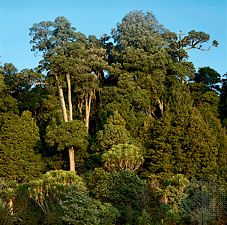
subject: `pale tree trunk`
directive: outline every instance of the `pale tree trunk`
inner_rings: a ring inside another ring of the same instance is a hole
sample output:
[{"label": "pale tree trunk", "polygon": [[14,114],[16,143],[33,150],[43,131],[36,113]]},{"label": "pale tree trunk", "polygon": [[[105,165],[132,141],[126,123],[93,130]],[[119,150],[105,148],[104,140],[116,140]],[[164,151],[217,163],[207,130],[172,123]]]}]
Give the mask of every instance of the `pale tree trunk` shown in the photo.
[{"label": "pale tree trunk", "polygon": [[85,121],[85,125],[88,131],[89,129],[90,114],[91,107],[91,103],[93,91],[92,93],[91,91],[90,95],[88,95],[85,99],[85,105],[86,109],[85,112],[86,110]]},{"label": "pale tree trunk", "polygon": [[169,197],[168,196],[164,194],[164,195],[161,196],[160,202],[164,204],[168,204],[169,202]]},{"label": "pale tree trunk", "polygon": [[62,114],[64,122],[68,122],[68,118],[66,106],[64,96],[63,90],[58,78],[56,74],[55,76],[57,83],[58,90],[59,94],[59,97],[61,105]]},{"label": "pale tree trunk", "polygon": [[[72,102],[71,85],[71,81],[70,76],[68,73],[66,76],[68,92],[68,98],[69,112],[69,116],[68,120],[71,121],[73,120],[73,115]],[[70,171],[75,171],[75,151],[73,146],[71,146],[68,150],[69,157]]]},{"label": "pale tree trunk", "polygon": [[163,116],[164,110],[164,105],[163,101],[161,101],[158,97],[158,103],[161,115],[162,116]]},{"label": "pale tree trunk", "polygon": [[66,75],[68,90],[68,98],[69,112],[69,121],[72,121],[73,119],[73,115],[72,102],[71,87],[71,82],[70,75],[68,74]]},{"label": "pale tree trunk", "polygon": [[83,99],[82,101],[79,97],[78,102],[78,109],[80,114],[80,118],[82,121],[83,117],[83,113],[82,111],[83,105]]},{"label": "pale tree trunk", "polygon": [[68,151],[69,153],[69,157],[70,167],[70,171],[75,171],[75,156],[74,158],[75,154],[73,146],[71,147],[70,147]]},{"label": "pale tree trunk", "polygon": [[[70,108],[71,107],[70,116],[68,117],[65,101],[64,96],[63,90],[58,78],[56,74],[56,79],[58,88],[60,101],[61,104],[62,114],[64,122],[67,122],[72,120],[72,105],[70,106],[71,95],[71,86],[70,79],[68,84],[68,79],[67,78],[68,92],[69,102],[69,106]],[[71,146],[68,150],[69,155],[69,159],[70,171],[75,171],[75,167],[74,148],[72,147]],[[72,101],[71,103],[72,104]]]},{"label": "pale tree trunk", "polygon": [[10,198],[8,202],[9,214],[12,215],[14,214],[13,209],[13,198]]}]

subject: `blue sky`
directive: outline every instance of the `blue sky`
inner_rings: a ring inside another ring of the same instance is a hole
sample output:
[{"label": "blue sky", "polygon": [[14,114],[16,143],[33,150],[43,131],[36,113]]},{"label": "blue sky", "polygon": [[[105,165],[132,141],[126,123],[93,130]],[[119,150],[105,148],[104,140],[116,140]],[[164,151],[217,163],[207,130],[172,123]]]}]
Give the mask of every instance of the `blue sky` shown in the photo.
[{"label": "blue sky", "polygon": [[116,27],[116,24],[121,21],[125,14],[130,11],[135,10],[152,11],[155,15],[158,21],[166,27],[173,31],[186,33],[191,30],[203,31],[210,34],[212,40],[217,39],[221,45],[217,48],[213,48],[207,52],[193,50],[190,54],[190,60],[194,63],[196,67],[210,66],[216,70],[221,74],[227,73],[227,0],[133,0],[32,0],[0,0],[0,59],[1,63],[11,62],[19,69],[30,68],[35,67],[39,60],[30,49],[31,49],[29,33],[29,29],[35,23],[48,20],[53,20],[58,16],[65,16],[77,30],[86,34],[93,34],[99,36],[105,33],[109,34],[112,28]]}]

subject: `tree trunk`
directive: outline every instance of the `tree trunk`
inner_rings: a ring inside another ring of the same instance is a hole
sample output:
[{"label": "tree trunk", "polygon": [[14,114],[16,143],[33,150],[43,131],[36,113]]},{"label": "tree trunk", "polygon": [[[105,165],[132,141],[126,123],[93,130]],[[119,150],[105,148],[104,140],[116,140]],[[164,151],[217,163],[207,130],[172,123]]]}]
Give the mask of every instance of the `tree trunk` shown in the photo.
[{"label": "tree trunk", "polygon": [[70,171],[75,171],[75,160],[74,156],[75,152],[74,154],[74,148],[72,147],[70,147],[68,151],[69,151],[69,157],[70,167]]},{"label": "tree trunk", "polygon": [[66,107],[64,96],[63,90],[58,78],[56,74],[55,76],[57,83],[57,84],[59,95],[61,105],[62,113],[63,118],[64,122],[68,122],[68,117]]},{"label": "tree trunk", "polygon": [[12,215],[13,215],[13,198],[10,198],[8,202],[9,214]]},{"label": "tree trunk", "polygon": [[161,116],[163,116],[164,110],[164,105],[163,101],[161,101],[158,97],[158,103]]},{"label": "tree trunk", "polygon": [[66,75],[68,90],[68,98],[69,112],[69,121],[72,121],[73,119],[73,115],[72,102],[71,87],[71,82],[70,75],[68,74]]},{"label": "tree trunk", "polygon": [[80,119],[83,120],[83,111],[82,113],[83,105],[83,99],[82,101],[79,97],[78,100],[78,108],[80,115]]},{"label": "tree trunk", "polygon": [[90,116],[91,102],[92,97],[92,93],[91,91],[90,95],[87,96],[85,100],[86,111],[85,120],[85,125],[88,131],[89,129],[89,124]]},{"label": "tree trunk", "polygon": [[[72,120],[72,109],[71,92],[71,86],[70,78],[69,76],[69,81],[67,77],[68,93],[68,99],[70,112],[69,119],[68,116],[65,102],[63,90],[60,83],[58,78],[56,74],[56,79],[58,88],[60,101],[61,104],[62,114],[64,122],[67,122]],[[72,147],[70,147],[68,151],[69,155],[69,159],[70,171],[75,171],[75,165],[74,148]]]}]

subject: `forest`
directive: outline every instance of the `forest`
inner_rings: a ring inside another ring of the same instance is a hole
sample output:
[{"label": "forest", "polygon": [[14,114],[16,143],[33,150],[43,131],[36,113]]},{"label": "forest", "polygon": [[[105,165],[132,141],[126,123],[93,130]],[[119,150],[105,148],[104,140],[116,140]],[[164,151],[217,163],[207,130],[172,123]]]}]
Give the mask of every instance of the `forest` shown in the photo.
[{"label": "forest", "polygon": [[109,35],[105,34],[98,38],[92,34],[88,36],[76,30],[65,17],[58,17],[52,21],[42,21],[31,25],[30,32],[31,51],[43,57],[35,68],[26,68],[20,71],[11,63],[1,63],[0,69],[0,225],[49,225],[173,225],[225,225],[227,221],[227,74],[222,74],[208,66],[196,69],[189,56],[190,51],[214,51],[219,43],[203,31],[192,30],[185,34],[173,32],[158,22],[152,12],[131,11],[111,30]]}]

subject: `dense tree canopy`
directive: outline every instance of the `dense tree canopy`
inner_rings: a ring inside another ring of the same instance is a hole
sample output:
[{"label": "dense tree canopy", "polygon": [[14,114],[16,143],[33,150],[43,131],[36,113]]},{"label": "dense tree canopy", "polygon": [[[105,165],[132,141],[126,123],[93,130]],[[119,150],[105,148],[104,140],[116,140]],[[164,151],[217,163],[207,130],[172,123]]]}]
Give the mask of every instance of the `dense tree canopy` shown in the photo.
[{"label": "dense tree canopy", "polygon": [[1,132],[0,137],[1,141],[0,145],[1,159],[1,172],[0,176],[9,179],[16,180],[20,182],[28,179],[34,177],[38,177],[44,170],[44,163],[41,158],[40,154],[38,154],[37,149],[39,141],[39,133],[37,125],[32,117],[30,112],[24,111],[21,116],[10,114],[1,114]]},{"label": "dense tree canopy", "polygon": [[[227,78],[209,66],[196,69],[190,59],[188,51],[192,49],[206,51],[218,46],[216,39],[210,43],[210,35],[202,31],[191,30],[186,34],[173,32],[159,23],[152,12],[131,11],[116,26],[109,35],[104,35],[100,38],[78,32],[65,17],[58,17],[53,21],[44,21],[34,24],[30,30],[32,49],[36,54],[41,54],[42,58],[36,68],[24,69],[20,71],[11,63],[4,63],[0,68],[0,224],[83,224],[106,225],[190,224],[192,220],[197,224],[224,224],[227,198],[226,184],[227,180]],[[209,206],[197,205],[197,192],[208,196]],[[211,197],[214,192],[210,187],[218,185],[216,195]]]}]

